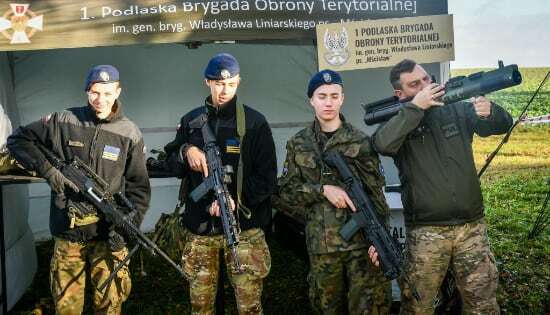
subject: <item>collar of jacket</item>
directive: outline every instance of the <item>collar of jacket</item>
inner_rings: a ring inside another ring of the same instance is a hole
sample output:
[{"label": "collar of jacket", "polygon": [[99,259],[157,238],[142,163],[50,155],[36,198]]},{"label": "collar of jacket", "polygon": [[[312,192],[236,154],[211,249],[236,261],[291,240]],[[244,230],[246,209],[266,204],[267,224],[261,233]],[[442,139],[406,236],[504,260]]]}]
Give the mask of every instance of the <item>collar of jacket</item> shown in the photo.
[{"label": "collar of jacket", "polygon": [[93,108],[88,104],[87,109],[88,107],[88,113],[91,118],[92,121],[96,123],[107,123],[119,120],[123,117],[123,114],[121,102],[117,99],[116,101],[115,99],[115,104],[113,105],[112,112],[104,119],[102,119],[98,118]]},{"label": "collar of jacket", "polygon": [[[320,123],[317,117],[316,116],[312,124],[311,129],[313,132],[317,143],[325,143],[329,140],[328,139],[324,133],[322,132]],[[347,129],[347,125],[348,125],[345,118],[342,113],[338,113],[341,121],[341,125],[336,131],[334,135],[335,135],[342,131],[340,130]]]},{"label": "collar of jacket", "polygon": [[208,115],[210,117],[214,117],[222,119],[225,119],[233,117],[236,115],[236,111],[237,95],[222,107],[215,107],[212,103],[211,96],[208,96],[205,101],[205,105],[207,109]]}]

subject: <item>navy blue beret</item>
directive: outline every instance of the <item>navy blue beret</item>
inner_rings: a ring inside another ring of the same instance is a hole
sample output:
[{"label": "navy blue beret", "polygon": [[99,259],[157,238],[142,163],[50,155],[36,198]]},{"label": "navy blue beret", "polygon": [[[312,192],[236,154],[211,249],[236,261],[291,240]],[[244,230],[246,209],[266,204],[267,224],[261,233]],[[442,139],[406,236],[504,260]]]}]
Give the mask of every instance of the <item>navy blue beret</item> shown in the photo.
[{"label": "navy blue beret", "polygon": [[119,82],[119,72],[114,66],[110,65],[97,65],[92,68],[89,72],[86,79],[85,86],[85,91],[88,91],[91,85],[95,83],[102,83]]},{"label": "navy blue beret", "polygon": [[212,58],[209,62],[205,70],[204,75],[206,79],[215,80],[222,80],[226,79],[231,78],[239,74],[240,70],[239,64],[237,60],[231,55],[227,53],[219,53]]},{"label": "navy blue beret", "polygon": [[337,72],[327,69],[325,69],[313,75],[309,82],[308,86],[307,95],[310,99],[312,97],[316,89],[322,85],[329,84],[337,84],[343,87],[343,82],[341,76]]}]

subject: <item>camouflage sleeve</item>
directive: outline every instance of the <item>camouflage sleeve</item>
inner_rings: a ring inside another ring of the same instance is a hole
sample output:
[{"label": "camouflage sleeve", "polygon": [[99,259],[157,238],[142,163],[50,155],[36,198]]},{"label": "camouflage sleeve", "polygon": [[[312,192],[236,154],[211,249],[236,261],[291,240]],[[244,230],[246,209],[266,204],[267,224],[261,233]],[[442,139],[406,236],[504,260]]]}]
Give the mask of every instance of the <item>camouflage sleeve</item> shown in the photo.
[{"label": "camouflage sleeve", "polygon": [[385,181],[380,169],[381,169],[381,163],[377,153],[374,150],[371,144],[370,137],[367,136],[363,142],[358,158],[354,161],[354,165],[357,170],[364,187],[367,189],[367,192],[371,197],[377,209],[379,210],[381,214],[387,216],[389,213],[389,208],[386,203],[383,188]]},{"label": "camouflage sleeve", "polygon": [[278,180],[279,191],[278,196],[284,204],[288,205],[294,208],[298,211],[302,211],[307,207],[315,203],[322,202],[325,198],[321,191],[321,185],[318,183],[312,183],[306,182],[299,167],[295,161],[295,151],[291,140],[287,142],[287,154],[282,175]]}]

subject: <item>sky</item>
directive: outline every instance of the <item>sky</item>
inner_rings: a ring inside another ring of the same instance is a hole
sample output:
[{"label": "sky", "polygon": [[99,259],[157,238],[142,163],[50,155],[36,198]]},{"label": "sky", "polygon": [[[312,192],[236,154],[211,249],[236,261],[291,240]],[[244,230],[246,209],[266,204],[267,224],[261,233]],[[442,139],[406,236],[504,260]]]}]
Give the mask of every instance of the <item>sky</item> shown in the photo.
[{"label": "sky", "polygon": [[522,67],[550,67],[550,0],[448,0],[448,12],[454,16],[455,54],[455,61],[451,62],[451,68],[495,67],[499,59],[503,60],[505,64],[515,63]]}]

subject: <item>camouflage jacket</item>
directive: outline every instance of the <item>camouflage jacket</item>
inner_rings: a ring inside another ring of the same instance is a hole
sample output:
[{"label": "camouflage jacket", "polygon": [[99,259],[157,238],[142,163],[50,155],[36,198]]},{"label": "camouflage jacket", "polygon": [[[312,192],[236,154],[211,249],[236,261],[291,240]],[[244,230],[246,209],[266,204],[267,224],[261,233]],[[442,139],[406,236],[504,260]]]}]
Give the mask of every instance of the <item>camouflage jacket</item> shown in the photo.
[{"label": "camouflage jacket", "polygon": [[339,231],[350,217],[350,209],[337,209],[325,198],[320,189],[322,185],[333,185],[344,187],[337,172],[326,165],[322,160],[322,153],[337,149],[345,156],[349,166],[355,174],[362,182],[382,216],[387,220],[388,210],[382,190],[384,180],[379,170],[380,162],[378,156],[372,148],[368,136],[348,123],[343,121],[342,125],[329,140],[320,130],[319,122],[315,120],[311,126],[300,131],[287,142],[287,154],[283,174],[279,180],[279,196],[275,200],[290,206],[295,216],[306,218],[306,240],[308,252],[312,254],[317,254],[351,250],[364,247],[368,244],[359,232],[350,242],[346,242],[339,236]]}]

